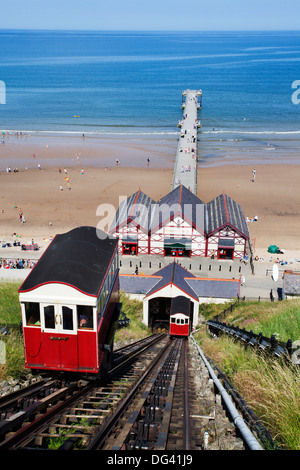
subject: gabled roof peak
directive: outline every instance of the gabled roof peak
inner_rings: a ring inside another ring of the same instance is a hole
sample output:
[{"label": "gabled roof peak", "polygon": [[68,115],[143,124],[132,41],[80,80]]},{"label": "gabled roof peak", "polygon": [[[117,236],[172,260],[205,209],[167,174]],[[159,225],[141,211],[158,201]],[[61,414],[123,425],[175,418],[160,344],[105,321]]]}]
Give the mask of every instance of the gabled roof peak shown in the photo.
[{"label": "gabled roof peak", "polygon": [[206,204],[207,213],[206,226],[206,233],[209,234],[214,232],[226,224],[230,225],[237,229],[241,234],[249,238],[249,233],[246,221],[241,206],[229,196],[224,192]]},{"label": "gabled roof peak", "polygon": [[160,226],[170,221],[172,217],[179,215],[193,225],[200,231],[204,233],[205,228],[204,215],[204,202],[183,185],[179,185],[169,193],[159,200],[156,204],[155,210],[151,216],[151,224],[150,226],[151,230],[155,230]]},{"label": "gabled roof peak", "polygon": [[196,203],[203,204],[205,203],[201,200],[185,186],[181,184],[182,185],[179,185],[166,195],[157,202],[157,204],[161,204],[172,202],[172,204],[178,203],[179,205],[191,203]]},{"label": "gabled roof peak", "polygon": [[113,222],[108,233],[112,233],[120,227],[127,224],[129,220],[130,221],[134,221],[135,224],[140,226],[147,234],[149,226],[150,211],[151,204],[155,204],[155,201],[139,189],[135,193],[123,200],[119,207]]},{"label": "gabled roof peak", "polygon": [[154,272],[154,276],[161,276],[161,280],[153,287],[147,292],[146,297],[168,285],[173,285],[177,287],[191,297],[197,300],[197,297],[194,291],[191,287],[186,281],[186,279],[191,278],[195,278],[195,276],[180,265],[174,261],[174,262],[166,266],[155,273]]}]

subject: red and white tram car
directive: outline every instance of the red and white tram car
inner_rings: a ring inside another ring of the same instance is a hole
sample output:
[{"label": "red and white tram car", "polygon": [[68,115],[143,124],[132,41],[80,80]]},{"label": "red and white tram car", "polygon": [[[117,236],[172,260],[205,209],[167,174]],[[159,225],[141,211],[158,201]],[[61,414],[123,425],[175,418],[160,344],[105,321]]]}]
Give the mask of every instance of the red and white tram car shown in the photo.
[{"label": "red and white tram car", "polygon": [[56,235],[47,249],[19,289],[19,298],[21,306],[25,355],[25,367],[33,369],[66,371],[97,374],[101,370],[109,367],[115,331],[120,313],[119,294],[118,242],[95,228],[91,227],[78,227],[65,234]]},{"label": "red and white tram car", "polygon": [[173,336],[188,337],[190,332],[190,300],[186,297],[182,296],[178,296],[174,298],[173,297],[171,302],[170,319],[170,329],[169,333],[171,337]]}]

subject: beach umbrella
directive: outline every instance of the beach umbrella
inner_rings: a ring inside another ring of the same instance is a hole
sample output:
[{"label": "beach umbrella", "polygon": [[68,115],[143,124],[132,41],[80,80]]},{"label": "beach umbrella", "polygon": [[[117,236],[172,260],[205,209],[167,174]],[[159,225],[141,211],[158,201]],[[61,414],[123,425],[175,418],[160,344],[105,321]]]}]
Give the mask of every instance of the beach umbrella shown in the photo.
[{"label": "beach umbrella", "polygon": [[268,248],[268,252],[271,253],[277,253],[277,252],[279,249],[279,247],[275,245],[270,245]]}]

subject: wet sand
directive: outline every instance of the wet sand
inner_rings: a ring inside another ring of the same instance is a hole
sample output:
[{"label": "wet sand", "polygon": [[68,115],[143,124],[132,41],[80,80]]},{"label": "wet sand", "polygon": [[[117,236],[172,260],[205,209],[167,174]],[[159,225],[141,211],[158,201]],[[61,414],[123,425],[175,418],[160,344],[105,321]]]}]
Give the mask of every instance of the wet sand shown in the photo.
[{"label": "wet sand", "polygon": [[7,167],[22,169],[35,169],[40,164],[42,168],[80,165],[96,167],[114,166],[117,158],[123,167],[144,167],[149,156],[152,167],[161,168],[173,168],[175,160],[177,145],[177,136],[172,133],[171,135],[139,136],[124,135],[116,136],[83,136],[70,134],[64,135],[43,135],[39,134],[18,136],[6,134],[3,138],[5,143],[0,143],[0,171],[5,171]]}]

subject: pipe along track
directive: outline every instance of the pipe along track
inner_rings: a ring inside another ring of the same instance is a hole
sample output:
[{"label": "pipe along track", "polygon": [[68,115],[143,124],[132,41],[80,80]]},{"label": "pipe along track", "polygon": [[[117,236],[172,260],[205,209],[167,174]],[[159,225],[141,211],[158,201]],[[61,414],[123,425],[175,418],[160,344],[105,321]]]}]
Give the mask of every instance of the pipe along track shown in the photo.
[{"label": "pipe along track", "polygon": [[[7,433],[0,435],[0,449],[54,449],[69,450],[74,449],[91,450],[95,449],[112,450],[167,450],[238,449],[262,450],[262,448],[237,411],[226,391],[213,372],[211,367],[193,338],[170,340],[167,335],[157,335],[156,343],[142,346],[142,354],[137,350],[130,353],[125,350],[116,351],[114,358],[115,362],[105,381],[94,381],[80,387],[73,385],[56,391],[46,399],[37,401],[38,415],[29,414],[21,428],[11,430]],[[221,396],[223,404],[219,403],[215,393],[215,387]],[[224,411],[224,403],[228,411]],[[227,413],[231,416],[229,421]]]}]

